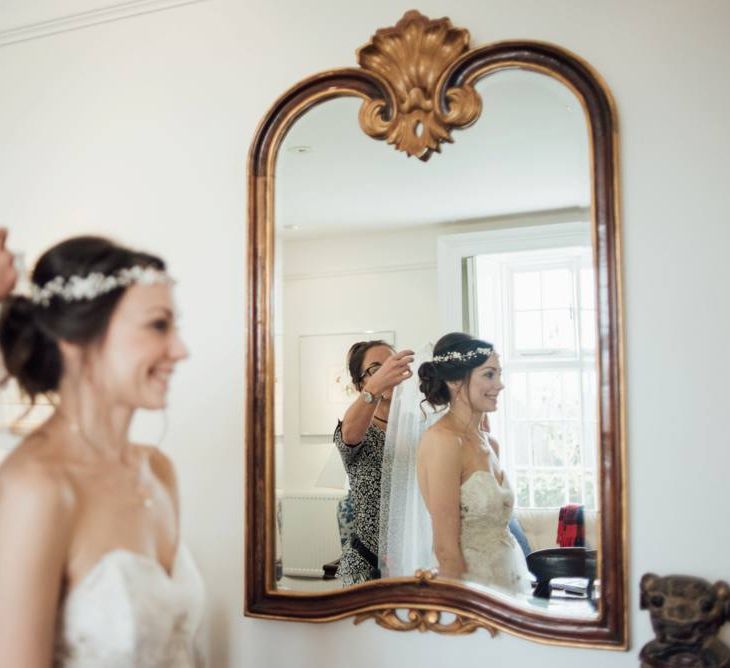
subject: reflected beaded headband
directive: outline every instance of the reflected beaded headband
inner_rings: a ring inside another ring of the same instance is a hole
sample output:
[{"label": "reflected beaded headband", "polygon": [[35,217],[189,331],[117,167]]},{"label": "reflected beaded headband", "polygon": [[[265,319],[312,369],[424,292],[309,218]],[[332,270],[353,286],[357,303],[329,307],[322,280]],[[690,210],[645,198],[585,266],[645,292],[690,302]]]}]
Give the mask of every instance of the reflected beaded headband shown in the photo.
[{"label": "reflected beaded headband", "polygon": [[30,299],[34,304],[46,307],[50,304],[51,298],[57,297],[66,302],[91,300],[119,288],[127,287],[133,284],[151,285],[156,284],[170,284],[175,281],[164,271],[153,267],[134,266],[122,269],[113,274],[107,275],[97,272],[83,276],[73,275],[67,278],[58,275],[41,287],[31,282],[30,289]]},{"label": "reflected beaded headband", "polygon": [[485,356],[487,360],[494,351],[493,348],[482,347],[478,347],[463,353],[457,351],[453,351],[434,356],[432,360],[434,364],[452,362],[462,363],[479,356]]}]

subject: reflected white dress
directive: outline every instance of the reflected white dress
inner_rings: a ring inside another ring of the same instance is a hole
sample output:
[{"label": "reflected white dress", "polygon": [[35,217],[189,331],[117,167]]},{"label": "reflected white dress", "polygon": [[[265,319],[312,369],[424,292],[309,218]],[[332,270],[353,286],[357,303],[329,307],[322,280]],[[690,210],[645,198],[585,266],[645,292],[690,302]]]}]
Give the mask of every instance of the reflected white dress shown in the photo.
[{"label": "reflected white dress", "polygon": [[524,554],[508,528],[514,505],[514,494],[504,475],[501,486],[491,471],[477,470],[460,487],[460,515],[461,519],[460,540],[462,552],[467,566],[467,572],[463,575],[463,579],[498,588],[508,593],[529,595],[531,591],[531,576],[527,568]]},{"label": "reflected white dress", "polygon": [[170,575],[155,558],[120,548],[106,553],[80,582],[72,588],[61,604],[53,666],[67,668],[191,668],[205,665],[196,642],[203,616],[204,591],[201,577],[188,550],[180,545]]}]

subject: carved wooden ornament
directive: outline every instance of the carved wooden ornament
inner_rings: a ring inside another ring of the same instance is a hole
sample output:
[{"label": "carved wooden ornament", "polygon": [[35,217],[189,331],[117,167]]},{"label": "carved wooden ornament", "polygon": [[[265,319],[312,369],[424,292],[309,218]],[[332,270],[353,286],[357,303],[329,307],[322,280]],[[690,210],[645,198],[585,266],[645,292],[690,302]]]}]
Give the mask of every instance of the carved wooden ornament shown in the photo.
[{"label": "carved wooden ornament", "polygon": [[448,18],[431,20],[412,9],[393,27],[378,30],[370,42],[357,51],[358,64],[364,69],[382,79],[392,96],[391,100],[373,99],[364,102],[359,115],[360,126],[370,137],[385,139],[397,149],[426,162],[433,152],[440,152],[440,143],[452,141],[451,128],[463,128],[476,121],[481,111],[481,99],[471,84],[450,88],[445,92],[446,108],[441,107],[443,75],[450,66],[469,50],[469,34],[467,30],[454,28]]},{"label": "carved wooden ornament", "polygon": [[406,620],[400,616],[397,608],[386,608],[379,610],[371,611],[359,614],[355,617],[354,624],[359,624],[371,618],[380,626],[389,630],[402,631],[410,631],[417,630],[421,632],[432,631],[445,634],[458,635],[468,635],[481,628],[487,630],[493,638],[496,634],[496,629],[486,623],[455,614],[453,621],[446,623],[441,622],[442,611],[432,609],[409,609]]}]

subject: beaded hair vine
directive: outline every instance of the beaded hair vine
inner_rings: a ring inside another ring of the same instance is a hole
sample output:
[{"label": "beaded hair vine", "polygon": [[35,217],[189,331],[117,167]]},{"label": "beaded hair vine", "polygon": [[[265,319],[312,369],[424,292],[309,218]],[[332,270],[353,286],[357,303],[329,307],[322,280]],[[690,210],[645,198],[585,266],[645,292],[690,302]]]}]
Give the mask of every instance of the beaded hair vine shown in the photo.
[{"label": "beaded hair vine", "polygon": [[434,364],[452,362],[465,362],[479,356],[484,356],[488,359],[494,351],[493,348],[483,347],[478,347],[463,353],[456,351],[452,351],[439,355],[435,355],[432,360]]},{"label": "beaded hair vine", "polygon": [[31,283],[30,288],[30,299],[34,304],[47,307],[53,297],[57,297],[66,302],[91,300],[116,289],[134,284],[150,285],[155,284],[170,284],[175,281],[164,271],[153,267],[132,266],[120,270],[113,274],[107,275],[97,272],[84,276],[73,275],[67,278],[57,276],[42,286]]}]

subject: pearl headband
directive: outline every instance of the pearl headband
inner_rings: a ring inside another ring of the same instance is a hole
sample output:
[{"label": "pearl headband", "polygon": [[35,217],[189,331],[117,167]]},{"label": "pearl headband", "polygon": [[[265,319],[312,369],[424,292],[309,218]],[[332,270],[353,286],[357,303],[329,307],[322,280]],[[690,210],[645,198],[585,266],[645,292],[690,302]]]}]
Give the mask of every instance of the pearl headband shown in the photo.
[{"label": "pearl headband", "polygon": [[173,280],[165,271],[152,267],[133,266],[128,268],[122,269],[113,274],[107,275],[97,272],[84,276],[73,275],[67,278],[58,275],[41,287],[31,282],[30,289],[30,299],[34,304],[47,307],[53,297],[57,297],[66,302],[91,300],[116,289],[129,286],[133,284],[151,285],[156,284],[173,284]]},{"label": "pearl headband", "polygon": [[465,362],[479,356],[484,356],[488,359],[494,351],[493,348],[482,347],[478,347],[464,353],[453,351],[434,356],[432,360],[434,364],[450,362]]}]

